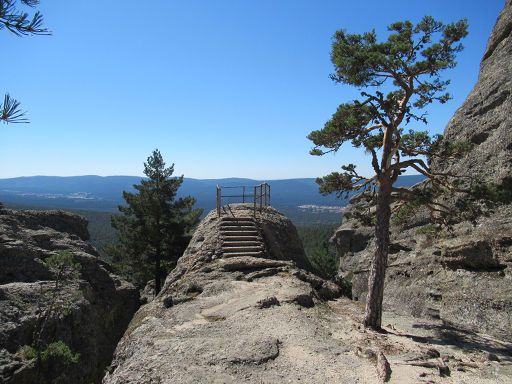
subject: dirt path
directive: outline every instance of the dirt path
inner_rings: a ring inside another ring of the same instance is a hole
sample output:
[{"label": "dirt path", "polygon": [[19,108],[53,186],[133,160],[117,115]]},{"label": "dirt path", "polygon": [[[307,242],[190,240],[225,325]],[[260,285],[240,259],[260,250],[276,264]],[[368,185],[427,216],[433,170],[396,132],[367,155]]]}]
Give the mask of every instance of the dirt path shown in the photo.
[{"label": "dirt path", "polygon": [[358,303],[343,298],[327,304],[332,311],[333,337],[353,345],[355,354],[363,358],[374,359],[373,353],[380,350],[384,353],[389,361],[392,372],[390,382],[395,383],[512,383],[512,344],[504,342],[482,335],[466,332],[444,325],[440,321],[413,318],[385,312],[383,322],[387,335],[366,331],[360,325],[364,308]]}]

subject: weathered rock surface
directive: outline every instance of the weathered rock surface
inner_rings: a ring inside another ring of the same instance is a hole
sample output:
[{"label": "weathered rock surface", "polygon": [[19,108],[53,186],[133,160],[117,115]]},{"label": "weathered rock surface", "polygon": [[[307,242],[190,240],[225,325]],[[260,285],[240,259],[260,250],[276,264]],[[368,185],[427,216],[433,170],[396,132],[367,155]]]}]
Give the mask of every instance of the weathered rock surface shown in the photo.
[{"label": "weathered rock surface", "polygon": [[[409,229],[393,228],[391,251],[389,256],[384,298],[384,309],[421,317],[427,316],[440,319],[447,323],[473,331],[489,334],[505,340],[512,341],[512,286],[510,282],[512,278],[512,236],[511,223],[512,207],[508,206],[489,217],[482,217],[474,228],[471,223],[462,223],[455,225],[453,232],[440,238],[418,233],[419,227],[414,227]],[[343,236],[333,238],[335,242],[342,241],[340,248],[340,267],[342,276],[352,275],[352,293],[354,298],[365,301],[367,289],[368,270],[374,247],[372,238],[366,238],[367,246],[361,250],[361,244],[356,241],[354,247],[347,249],[347,233],[353,233],[356,239],[370,232],[368,227],[346,229],[354,223],[346,222],[338,232]]]},{"label": "weathered rock surface", "polygon": [[[455,225],[453,232],[434,237],[420,232],[429,221],[427,216],[410,218],[410,222],[401,227],[393,227],[385,291],[385,309],[416,316],[429,316],[472,331],[486,333],[512,342],[512,231],[512,206],[508,205],[489,213],[489,217],[480,217],[475,226],[466,222]],[[482,63],[478,82],[471,93],[447,126],[445,136],[447,140],[457,139],[470,140],[476,145],[463,159],[435,164],[436,168],[462,174],[468,172],[488,182],[503,183],[512,178],[512,80],[511,74],[512,50],[512,1],[508,0],[491,35]],[[353,297],[362,300],[366,299],[368,270],[374,246],[372,228],[357,226],[355,222],[347,221],[339,229],[332,239],[341,258],[340,271],[342,276],[352,275]]]},{"label": "weathered rock surface", "polygon": [[67,382],[91,383],[100,381],[117,343],[138,306],[138,292],[133,286],[112,273],[110,266],[98,259],[96,250],[84,241],[89,237],[86,220],[79,216],[60,211],[19,211],[0,209],[0,382],[11,383],[37,383],[53,379],[37,377],[32,362],[23,361],[16,353],[20,346],[31,344],[38,313],[47,306],[47,296],[54,285],[52,273],[43,262],[48,257],[62,250],[71,251],[80,265],[80,279],[70,282],[63,287],[60,299],[70,301],[69,311],[51,318],[44,336],[48,342],[61,340],[68,344],[73,351],[80,353],[79,363],[71,365],[66,372]]},{"label": "weathered rock surface", "polygon": [[[360,324],[363,311],[359,303],[343,299],[324,301],[341,295],[338,287],[296,266],[294,254],[287,251],[285,243],[280,244],[281,252],[278,259],[270,252],[264,257],[239,256],[223,258],[219,232],[220,221],[212,211],[200,224],[187,250],[167,279],[162,292],[152,301],[139,309],[118,346],[112,365],[104,379],[104,384],[166,383],[379,383],[385,356],[390,365],[391,382],[417,382],[420,376],[439,382],[437,371],[406,365],[405,360],[425,355],[425,350],[435,349],[448,356],[446,365],[455,371],[447,382],[503,383],[512,372],[505,363],[504,346],[476,337],[473,346],[464,345],[464,352],[453,344],[456,332],[451,332],[451,338],[437,335],[442,326],[437,322],[410,324],[395,316],[390,318],[385,314],[384,321],[393,323],[388,336],[364,331]],[[488,365],[471,363],[482,356],[481,349],[495,354],[502,362],[494,361]],[[268,226],[282,221],[281,214],[268,207],[263,213]],[[470,372],[455,370],[459,364],[469,364],[478,368]],[[294,233],[293,227],[277,226],[282,233]],[[368,349],[376,357],[375,361],[362,356]],[[236,215],[247,215],[251,212],[240,208],[234,211]],[[421,342],[413,341],[415,333]]]},{"label": "weathered rock surface", "polygon": [[[296,262],[306,264],[304,252],[291,222],[274,209],[267,206],[257,217],[257,222],[262,229],[267,251],[266,257],[243,256],[223,258],[219,231],[220,221],[213,211],[202,221],[185,253],[167,279],[162,292],[151,302],[138,311],[117,348],[111,371],[104,379],[104,383],[137,383],[160,382],[164,383],[231,382],[279,382],[285,379],[295,381],[302,379],[306,382],[337,381],[338,369],[347,370],[342,364],[334,362],[336,356],[349,348],[344,344],[331,339],[320,316],[326,309],[323,299],[339,297],[342,293],[338,286],[297,267]],[[353,370],[346,377],[355,379],[361,372],[361,364],[352,358]],[[252,211],[241,205],[233,209],[235,215],[250,216]],[[318,371],[318,361],[332,366],[324,371]],[[306,361],[314,349],[324,351],[317,356]]]},{"label": "weathered rock surface", "polygon": [[[388,335],[366,332],[360,325],[363,311],[359,303],[343,299],[323,301],[340,296],[339,287],[295,266],[294,255],[287,251],[285,242],[280,245],[282,252],[277,257],[269,251],[264,257],[241,256],[231,257],[223,256],[220,221],[212,211],[200,224],[187,250],[167,279],[162,292],[152,301],[139,309],[118,346],[112,365],[104,379],[104,384],[165,383],[377,383],[391,373],[391,382],[443,381],[436,370],[409,365],[409,361],[422,358],[430,351],[444,358],[442,365],[453,372],[446,382],[505,383],[512,372],[506,352],[509,344],[497,344],[477,336],[470,337],[453,329],[448,336],[439,332],[444,329],[439,321],[412,323],[407,319],[385,313],[384,319],[389,331]],[[283,222],[281,215],[271,207],[263,211],[268,231],[272,231],[273,223]],[[281,233],[294,233],[293,228],[277,225]],[[247,215],[251,212],[240,207],[234,211],[236,215]],[[492,362],[482,360],[482,356],[496,356]]]},{"label": "weathered rock surface", "polygon": [[444,135],[447,140],[463,139],[471,141],[474,145],[473,149],[462,159],[457,161],[447,161],[434,165],[446,171],[451,171],[457,174],[476,174],[483,180],[496,183],[502,183],[504,179],[512,177],[512,117],[510,113],[512,109],[512,80],[511,71],[512,49],[512,1],[508,0],[490,36],[481,64],[479,76],[477,83],[465,101],[452,118],[445,130]]}]

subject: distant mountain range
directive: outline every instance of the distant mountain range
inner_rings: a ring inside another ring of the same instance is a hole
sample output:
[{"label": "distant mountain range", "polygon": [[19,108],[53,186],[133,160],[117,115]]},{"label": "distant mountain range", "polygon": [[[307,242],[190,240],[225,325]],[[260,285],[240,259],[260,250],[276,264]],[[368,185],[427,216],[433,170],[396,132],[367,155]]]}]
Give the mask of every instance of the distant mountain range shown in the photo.
[{"label": "distant mountain range", "polygon": [[[52,208],[72,209],[117,212],[117,206],[124,203],[122,196],[122,191],[133,191],[133,185],[140,183],[141,177],[135,176],[110,176],[104,177],[91,175],[87,176],[59,177],[55,176],[37,176],[0,179],[0,201],[9,204],[37,206]],[[274,180],[268,181],[271,188],[271,204],[286,213],[292,210],[297,210],[299,206],[320,206],[343,207],[348,203],[346,199],[337,199],[335,195],[325,196],[320,194],[314,178]],[[179,192],[179,196],[191,195],[197,199],[196,206],[202,208],[207,212],[216,206],[216,186],[236,186],[240,185],[251,186],[259,185],[263,181],[259,180],[237,178],[215,179],[199,179],[185,178]],[[423,176],[417,175],[401,176],[398,183],[403,186],[413,185],[423,180]],[[223,202],[241,202],[241,199],[223,199]],[[306,211],[314,208],[307,207],[301,209]],[[232,190],[238,194],[242,190]],[[340,217],[338,212],[335,217]]]}]

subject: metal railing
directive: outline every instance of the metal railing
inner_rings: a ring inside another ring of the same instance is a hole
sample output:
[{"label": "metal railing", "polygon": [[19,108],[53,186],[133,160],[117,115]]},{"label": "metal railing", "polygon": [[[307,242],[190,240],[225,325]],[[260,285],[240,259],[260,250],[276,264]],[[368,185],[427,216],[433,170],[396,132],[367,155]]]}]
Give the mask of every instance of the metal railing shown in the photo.
[{"label": "metal railing", "polygon": [[[221,186],[217,185],[216,194],[216,203],[217,213],[220,218],[223,209],[226,211],[223,204],[223,199],[230,198],[241,199],[241,203],[249,203],[253,205],[254,217],[258,209],[261,213],[262,207],[270,206],[270,185],[266,182],[256,186]],[[233,194],[223,194],[223,190],[227,190],[234,191]],[[227,208],[231,211],[228,203]]]}]

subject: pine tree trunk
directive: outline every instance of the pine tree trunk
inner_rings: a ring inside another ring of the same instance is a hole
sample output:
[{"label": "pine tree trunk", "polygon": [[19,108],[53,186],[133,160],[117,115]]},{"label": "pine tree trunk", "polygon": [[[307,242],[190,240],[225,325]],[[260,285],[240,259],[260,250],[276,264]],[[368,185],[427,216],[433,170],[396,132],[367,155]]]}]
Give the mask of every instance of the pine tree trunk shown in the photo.
[{"label": "pine tree trunk", "polygon": [[155,296],[160,292],[161,288],[161,251],[160,246],[159,244],[156,248],[155,253],[155,269],[154,273],[155,283]]},{"label": "pine tree trunk", "polygon": [[376,249],[371,264],[368,282],[368,290],[365,313],[364,325],[375,330],[381,330],[382,310],[385,274],[387,263],[389,244],[389,231],[391,212],[390,206],[391,200],[391,181],[380,184],[377,200],[376,219],[375,235],[376,239]]}]

